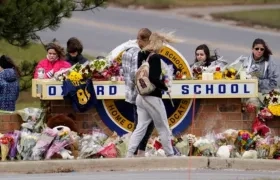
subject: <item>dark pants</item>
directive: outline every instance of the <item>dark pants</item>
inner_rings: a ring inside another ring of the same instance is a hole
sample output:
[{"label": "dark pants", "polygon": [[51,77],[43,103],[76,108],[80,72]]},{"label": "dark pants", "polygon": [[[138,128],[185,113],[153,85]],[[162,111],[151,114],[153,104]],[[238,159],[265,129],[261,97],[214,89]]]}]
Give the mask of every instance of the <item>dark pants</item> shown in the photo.
[{"label": "dark pants", "polygon": [[[154,129],[154,125],[153,120],[149,125],[145,134],[138,147],[134,153],[134,155],[137,155],[138,150],[146,151],[144,150],[146,150],[146,146],[151,135]],[[136,128],[138,120],[137,109],[136,105],[133,105],[134,121],[134,129]]]}]

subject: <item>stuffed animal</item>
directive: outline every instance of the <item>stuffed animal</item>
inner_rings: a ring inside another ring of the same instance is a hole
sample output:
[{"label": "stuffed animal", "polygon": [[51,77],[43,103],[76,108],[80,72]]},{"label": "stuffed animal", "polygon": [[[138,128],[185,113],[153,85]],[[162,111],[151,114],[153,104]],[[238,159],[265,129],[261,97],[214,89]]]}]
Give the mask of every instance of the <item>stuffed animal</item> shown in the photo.
[{"label": "stuffed animal", "polygon": [[56,129],[58,131],[64,131],[62,132],[68,131],[65,129],[70,128],[68,129],[72,131],[70,132],[72,140],[72,141],[71,145],[66,146],[63,151],[54,154],[51,158],[52,159],[72,159],[72,155],[75,159],[78,157],[79,147],[78,140],[74,137],[76,132],[76,134],[79,134],[77,125],[74,120],[75,120],[75,116],[72,114],[65,115],[61,114],[60,114],[48,118],[47,122],[47,126],[50,128]]},{"label": "stuffed animal", "polygon": [[63,115],[65,114],[61,114],[53,116],[52,116],[47,119],[47,125],[49,128],[53,128],[57,126],[65,126],[69,128],[70,128],[70,130],[78,133],[78,129],[77,125],[74,120],[76,120],[74,115],[73,114]]}]

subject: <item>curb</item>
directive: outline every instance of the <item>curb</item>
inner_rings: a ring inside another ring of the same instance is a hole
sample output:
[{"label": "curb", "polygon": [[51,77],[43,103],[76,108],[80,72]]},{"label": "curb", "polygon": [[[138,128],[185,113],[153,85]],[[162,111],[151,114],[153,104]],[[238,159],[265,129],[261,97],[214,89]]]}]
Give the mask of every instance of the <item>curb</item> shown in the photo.
[{"label": "curb", "polygon": [[208,158],[204,157],[196,157],[186,158],[176,157],[172,158],[162,157],[154,157],[152,158],[129,158],[95,159],[90,159],[68,160],[55,160],[33,161],[4,162],[0,162],[0,173],[22,173],[26,174],[45,173],[50,173],[73,172],[85,172],[108,171],[133,171],[150,170],[154,170],[192,168],[207,168]]},{"label": "curb", "polygon": [[280,161],[278,160],[258,159],[237,159],[231,158],[227,159],[217,158],[209,158],[209,164],[208,168],[213,169],[228,169],[245,170],[249,170],[268,171],[280,171]]},{"label": "curb", "polygon": [[164,157],[152,157],[148,158],[125,158],[103,159],[90,159],[68,160],[56,160],[34,161],[3,162],[0,163],[0,174],[13,173],[29,174],[44,173],[88,172],[109,171],[137,171],[158,170],[191,169],[225,169],[248,170],[276,171],[280,171],[279,161],[275,160],[267,160],[259,159],[255,160],[237,159],[222,159],[218,158],[196,157],[174,157],[170,158]]}]

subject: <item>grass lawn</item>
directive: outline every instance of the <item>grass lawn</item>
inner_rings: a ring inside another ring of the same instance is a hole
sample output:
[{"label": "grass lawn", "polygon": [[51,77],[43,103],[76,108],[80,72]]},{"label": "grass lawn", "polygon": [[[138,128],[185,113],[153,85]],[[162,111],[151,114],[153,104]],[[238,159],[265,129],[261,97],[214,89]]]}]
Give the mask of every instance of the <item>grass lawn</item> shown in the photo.
[{"label": "grass lawn", "polygon": [[[23,60],[34,61],[38,61],[46,57],[46,52],[43,46],[44,45],[34,43],[29,46],[30,47],[25,48],[21,48],[14,46],[11,45],[3,40],[0,40],[0,55],[4,54],[9,56],[18,64],[20,64]],[[22,109],[26,107],[40,107],[40,100],[35,98],[31,98],[31,90],[26,90],[28,91],[23,91],[21,92],[16,105],[16,109]],[[92,56],[86,55],[84,56],[88,58],[93,58]]]},{"label": "grass lawn", "polygon": [[280,0],[109,0],[109,2],[122,6],[134,5],[138,6],[139,5],[144,6],[148,8],[155,8],[162,9],[160,8],[180,7],[199,6],[219,5],[235,5],[254,4],[265,4],[280,3]]},{"label": "grass lawn", "polygon": [[233,20],[243,23],[245,25],[259,25],[266,26],[270,28],[275,28],[280,29],[280,9],[268,9],[264,10],[260,10],[244,11],[233,12],[223,13],[212,14],[213,17],[218,19],[222,19]]}]

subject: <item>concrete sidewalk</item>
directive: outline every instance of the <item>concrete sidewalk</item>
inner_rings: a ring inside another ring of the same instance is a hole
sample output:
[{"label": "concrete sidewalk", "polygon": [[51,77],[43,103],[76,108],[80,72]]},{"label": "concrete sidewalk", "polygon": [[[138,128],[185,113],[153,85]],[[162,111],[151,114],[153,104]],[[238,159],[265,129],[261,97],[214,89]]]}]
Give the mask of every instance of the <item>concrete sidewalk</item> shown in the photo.
[{"label": "concrete sidewalk", "polygon": [[59,160],[37,161],[1,162],[0,165],[0,174],[13,173],[20,173],[24,174],[39,173],[49,173],[72,172],[86,172],[109,171],[132,171],[155,170],[160,170],[189,169],[225,169],[248,170],[276,171],[280,171],[280,160],[254,160],[232,159],[206,158],[208,157],[176,157],[172,158],[158,157],[151,158],[133,158],[129,159],[125,158],[109,159],[95,159],[73,160]]}]

